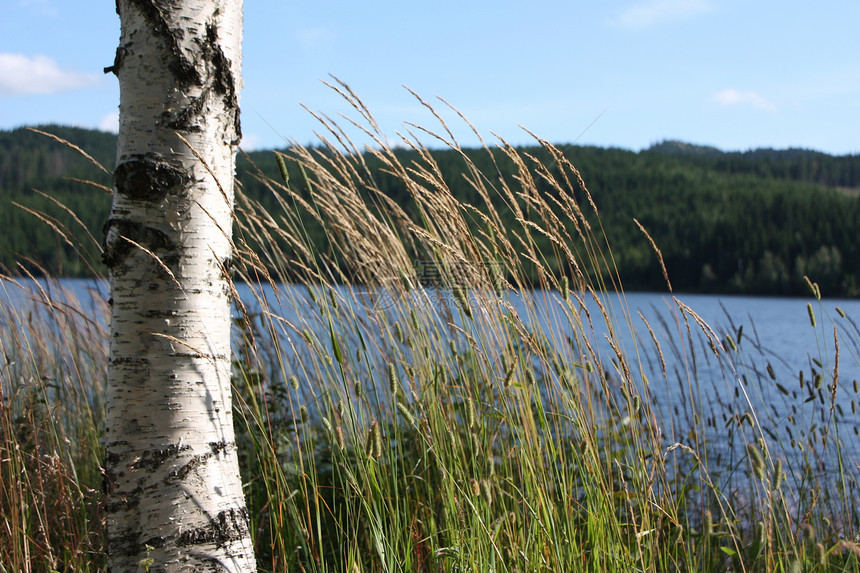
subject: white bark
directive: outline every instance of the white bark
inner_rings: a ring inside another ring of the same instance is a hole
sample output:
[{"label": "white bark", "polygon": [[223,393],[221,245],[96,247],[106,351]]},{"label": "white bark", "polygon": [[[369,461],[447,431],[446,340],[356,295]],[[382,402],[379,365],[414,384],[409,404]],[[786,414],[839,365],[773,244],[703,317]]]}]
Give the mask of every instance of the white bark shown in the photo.
[{"label": "white bark", "polygon": [[[121,87],[120,124],[113,208],[105,230],[105,260],[110,271],[112,310],[106,449],[106,476],[110,571],[143,571],[142,561],[152,571],[256,571],[239,473],[231,409],[230,295],[228,283],[235,147],[240,138],[238,99],[240,87],[242,0],[117,0],[122,33],[114,67]],[[205,160],[205,166],[178,134]]]}]

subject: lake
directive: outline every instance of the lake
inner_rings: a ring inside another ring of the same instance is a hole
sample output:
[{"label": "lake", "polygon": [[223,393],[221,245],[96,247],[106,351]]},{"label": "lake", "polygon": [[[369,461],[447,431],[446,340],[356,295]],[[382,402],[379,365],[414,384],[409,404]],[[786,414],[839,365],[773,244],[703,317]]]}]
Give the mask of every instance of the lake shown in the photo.
[{"label": "lake", "polygon": [[[748,413],[755,416],[770,439],[781,442],[785,451],[793,450],[824,459],[837,451],[832,444],[841,444],[843,460],[860,460],[860,442],[856,410],[860,397],[856,390],[860,373],[860,332],[855,321],[860,317],[860,301],[680,294],[675,296],[712,327],[711,337],[665,293],[628,293],[623,299],[613,294],[601,295],[601,302],[618,326],[618,345],[625,356],[634,358],[629,367],[640,387],[648,386],[654,407],[664,419],[665,444],[690,441],[692,426],[719,447],[718,455],[739,455],[755,434],[725,435]],[[265,299],[269,311],[281,317],[277,323],[288,353],[283,362],[287,374],[304,372],[308,336],[326,344],[330,339],[329,324],[317,301],[333,294],[326,291],[311,293],[304,287],[282,286],[276,291],[269,286],[251,297],[251,287],[241,284],[236,286],[250,317],[263,318],[257,299]],[[550,340],[565,340],[572,332],[559,292],[535,291],[523,295],[507,294],[509,305]],[[57,297],[58,285],[79,298],[87,316],[98,316],[103,312],[106,286],[86,280],[70,279],[42,287]],[[592,320],[593,339],[608,377],[619,367],[614,351],[603,335],[607,329],[595,300],[585,300],[584,308]],[[385,310],[384,305],[391,302],[383,296],[358,289],[335,289],[334,294],[347,305],[352,316],[360,318],[348,327],[354,329],[368,309]],[[414,294],[418,303],[429,306],[444,323],[444,307],[454,307],[450,292],[433,290]],[[27,305],[27,295],[6,283],[0,285],[0,299],[20,309]],[[834,394],[831,387],[837,357],[834,330],[839,343],[838,384]],[[291,397],[310,406],[316,397],[298,391]],[[692,419],[690,403],[707,418],[703,422]],[[717,356],[711,349],[712,341],[727,348]],[[379,355],[379,372],[384,372],[388,358]],[[480,321],[481,305],[475,299],[476,323]],[[816,326],[811,325],[808,304],[814,311]],[[42,297],[31,281],[28,291]],[[460,320],[457,327],[469,330]]]}]

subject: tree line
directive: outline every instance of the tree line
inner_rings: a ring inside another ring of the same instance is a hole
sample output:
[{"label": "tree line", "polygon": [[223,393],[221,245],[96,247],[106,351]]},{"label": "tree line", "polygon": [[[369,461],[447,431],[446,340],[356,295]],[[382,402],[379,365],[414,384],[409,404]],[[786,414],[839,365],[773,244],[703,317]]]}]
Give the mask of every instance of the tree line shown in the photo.
[{"label": "tree line", "polygon": [[[614,148],[562,145],[560,150],[580,171],[597,208],[617,268],[626,290],[665,290],[666,286],[655,252],[633,220],[638,220],[659,247],[675,292],[797,295],[807,292],[803,276],[809,276],[829,296],[857,296],[860,292],[860,243],[855,239],[860,213],[860,155],[835,156],[801,149],[730,152],[668,140],[640,152]],[[10,272],[20,274],[19,262],[34,273],[48,272],[65,276],[85,276],[104,270],[87,262],[98,261],[98,245],[110,206],[110,195],[102,189],[81,183],[81,179],[110,187],[110,177],[76,152],[42,135],[23,129],[0,131],[0,264]],[[256,168],[275,180],[280,178],[273,152],[260,150],[237,160],[237,176],[245,193],[274,212],[280,208],[270,191],[254,174]],[[40,127],[79,146],[112,172],[117,138],[110,133],[60,126]],[[434,151],[434,159],[455,197],[479,206],[483,201],[464,176],[465,163],[458,151]],[[364,156],[376,186],[412,214],[409,196],[397,178],[385,172],[371,154]],[[517,168],[499,152],[492,159],[484,149],[469,149],[464,152],[484,173],[497,173],[508,181],[514,182]],[[522,149],[551,170],[557,169],[548,153],[538,146]],[[326,247],[326,236],[308,218],[306,230],[323,251]],[[411,150],[397,150],[406,166],[415,158]],[[294,168],[290,178],[299,190],[301,177]],[[505,213],[502,200],[495,206]]]}]

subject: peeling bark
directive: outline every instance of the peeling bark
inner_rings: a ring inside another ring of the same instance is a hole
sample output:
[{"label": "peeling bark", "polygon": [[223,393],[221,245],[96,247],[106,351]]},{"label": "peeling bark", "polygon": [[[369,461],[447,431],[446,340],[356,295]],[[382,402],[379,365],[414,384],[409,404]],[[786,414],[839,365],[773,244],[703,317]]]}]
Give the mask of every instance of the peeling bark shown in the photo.
[{"label": "peeling bark", "polygon": [[117,0],[122,32],[114,65],[105,70],[116,74],[120,83],[120,123],[112,214],[105,226],[104,259],[110,271],[112,311],[108,391],[105,482],[110,571],[138,571],[141,559],[153,559],[149,571],[255,571],[232,423],[230,343],[230,291],[225,266],[230,264],[234,160],[240,129],[238,119],[241,49],[241,0]]}]

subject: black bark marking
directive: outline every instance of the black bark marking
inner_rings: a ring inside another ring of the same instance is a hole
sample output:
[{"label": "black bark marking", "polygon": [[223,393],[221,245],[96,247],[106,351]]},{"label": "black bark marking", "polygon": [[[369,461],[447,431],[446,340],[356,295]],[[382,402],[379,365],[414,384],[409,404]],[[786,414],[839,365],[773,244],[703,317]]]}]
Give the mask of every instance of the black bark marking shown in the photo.
[{"label": "black bark marking", "polygon": [[162,120],[168,128],[179,131],[192,132],[201,132],[203,128],[195,123],[196,119],[202,114],[206,101],[209,92],[209,88],[205,88],[200,96],[192,99],[184,108],[177,112],[167,110],[162,113]]},{"label": "black bark marking", "polygon": [[121,219],[111,218],[106,224],[104,230],[105,238],[102,259],[108,268],[114,270],[121,264],[132,250],[137,248],[129,240],[145,247],[151,252],[156,253],[160,250],[169,253],[159,259],[169,268],[178,261],[178,252],[179,248],[164,232],[137,222]]},{"label": "black bark marking", "polygon": [[148,546],[154,549],[157,549],[163,547],[165,543],[165,538],[162,536],[154,536],[147,540],[143,544],[144,546]]},{"label": "black bark marking", "polygon": [[106,514],[110,515],[122,511],[126,511],[140,506],[140,498],[143,492],[142,487],[138,486],[124,496],[117,496],[117,499],[111,499],[111,495],[110,492],[104,506]]},{"label": "black bark marking", "polygon": [[236,269],[236,263],[231,256],[223,257],[220,262],[215,263],[218,267],[222,276],[229,281],[232,277]]},{"label": "black bark marking", "polygon": [[177,310],[165,309],[151,309],[142,314],[148,318],[159,318],[170,319],[175,318],[178,314]]},{"label": "black bark marking", "polygon": [[[110,359],[110,364],[113,365],[129,364],[139,366],[144,366],[148,365],[150,361],[147,358],[139,357],[122,356],[116,358]],[[127,442],[117,442],[123,444],[127,444]]]},{"label": "black bark marking", "polygon": [[174,472],[173,476],[180,481],[184,481],[184,480],[190,472],[198,463],[203,461],[211,455],[208,454],[203,454],[205,455],[193,457],[188,463],[178,470]]},{"label": "black bark marking", "polygon": [[121,67],[124,60],[128,52],[125,46],[119,46],[116,51],[113,65],[104,68],[104,74],[112,73],[116,75]]},{"label": "black bark marking", "polygon": [[196,120],[203,112],[206,101],[212,92],[223,98],[225,108],[233,111],[232,126],[233,132],[232,145],[237,145],[241,139],[241,126],[236,81],[230,67],[231,61],[227,58],[222,49],[218,38],[217,27],[212,21],[206,24],[206,32],[205,39],[197,40],[199,53],[207,68],[207,76],[205,80],[203,89],[198,97],[192,99],[185,108],[175,113],[166,110],[161,118],[170,129],[190,131],[201,131],[200,126],[196,125]]},{"label": "black bark marking", "polygon": [[207,44],[204,53],[209,52],[209,60],[213,67],[213,86],[218,94],[224,97],[225,108],[234,110],[233,123],[235,138],[230,144],[237,145],[241,139],[241,126],[235,78],[231,70],[231,61],[226,56],[221,48],[217,33],[217,28],[211,21],[206,28]]},{"label": "black bark marking", "polygon": [[121,459],[121,456],[108,450],[105,455],[105,466],[102,472],[102,491],[109,497],[116,487],[117,481],[117,475],[114,469]]},{"label": "black bark marking", "polygon": [[230,542],[244,538],[248,532],[248,515],[246,510],[233,508],[228,510],[220,511],[208,524],[182,533],[178,536],[177,545],[181,547],[206,543],[213,543],[218,547],[224,547]]},{"label": "black bark marking", "polygon": [[130,199],[143,201],[158,202],[165,198],[170,192],[179,189],[188,184],[190,178],[184,171],[171,165],[153,154],[134,155],[117,166],[114,173],[114,184],[119,194]]},{"label": "black bark marking", "polygon": [[167,461],[176,457],[182,452],[190,449],[190,446],[181,446],[174,444],[170,444],[163,449],[149,450],[144,450],[135,461],[131,463],[128,467],[133,470],[144,469],[152,471],[163,465]]},{"label": "black bark marking", "polygon": [[[230,144],[236,146],[240,142],[242,133],[236,79],[231,70],[231,62],[222,49],[219,41],[217,24],[212,20],[206,24],[205,36],[194,40],[199,46],[192,52],[204,62],[207,76],[203,78],[194,61],[187,56],[193,50],[183,50],[184,30],[171,26],[165,14],[171,12],[170,0],[128,0],[140,10],[151,27],[153,34],[163,40],[167,53],[167,66],[180,86],[185,87],[194,85],[203,87],[200,94],[178,111],[165,111],[161,118],[165,126],[178,131],[197,132],[202,130],[197,121],[211,92],[223,97],[225,108],[232,111]],[[126,53],[121,46],[117,51],[114,65],[104,68],[105,73],[118,73]],[[119,2],[116,8],[119,14]]]},{"label": "black bark marking", "polygon": [[[110,539],[110,544],[109,548],[110,554],[115,555],[132,556],[141,555],[143,548],[138,541],[138,536],[136,532],[128,532],[118,535],[114,534]],[[110,573],[110,568],[107,573]]]},{"label": "black bark marking", "polygon": [[[118,464],[122,459],[122,454],[117,453],[107,450],[105,456],[105,461],[108,466],[112,467]],[[119,442],[110,445],[122,446],[127,447],[128,443],[124,441]]]},{"label": "black bark marking", "polygon": [[210,442],[209,444],[211,451],[203,454],[196,455],[186,464],[181,468],[173,472],[172,477],[174,477],[181,481],[185,479],[190,472],[199,464],[203,463],[214,456],[216,456],[227,449],[229,445],[224,440],[216,442]]},{"label": "black bark marking", "polygon": [[163,39],[166,44],[170,56],[168,64],[168,68],[174,75],[179,83],[184,86],[201,85],[201,79],[194,65],[184,54],[181,47],[181,41],[184,34],[182,30],[171,28],[164,14],[165,11],[176,10],[168,5],[171,0],[130,0],[144,15],[152,27],[153,34]]}]

